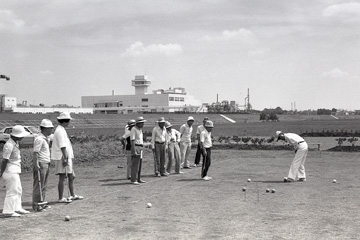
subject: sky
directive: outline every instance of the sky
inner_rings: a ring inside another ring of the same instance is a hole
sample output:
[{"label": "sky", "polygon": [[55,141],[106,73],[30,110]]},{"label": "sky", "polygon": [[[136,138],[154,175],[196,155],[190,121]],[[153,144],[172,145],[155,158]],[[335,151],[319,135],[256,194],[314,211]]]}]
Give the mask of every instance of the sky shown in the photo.
[{"label": "sky", "polygon": [[354,110],[360,110],[360,1],[332,0],[141,0],[0,0],[0,73],[11,77],[10,81],[0,80],[0,92],[17,99],[18,104],[25,100],[30,104],[44,104],[48,106],[56,104],[81,105],[81,96],[90,96],[119,94],[134,94],[135,90],[130,84],[136,75],[146,75],[152,82],[149,91],[183,86],[187,92],[203,102],[211,103],[226,100],[243,104],[249,88],[252,108],[257,110],[280,107],[289,111],[295,102],[296,110],[316,109],[320,108]]}]

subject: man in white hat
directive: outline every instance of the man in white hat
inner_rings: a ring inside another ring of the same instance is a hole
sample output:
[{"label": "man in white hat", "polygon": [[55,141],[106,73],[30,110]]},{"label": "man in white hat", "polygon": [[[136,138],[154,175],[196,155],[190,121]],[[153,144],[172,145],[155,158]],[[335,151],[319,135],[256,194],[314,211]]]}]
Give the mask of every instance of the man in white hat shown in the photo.
[{"label": "man in white hat", "polygon": [[[198,145],[197,144],[197,149],[195,157],[194,166],[195,167],[199,166],[200,162],[200,157],[201,159],[202,152],[200,144],[200,135],[205,129],[205,123],[210,119],[207,117],[206,116],[203,120],[203,124],[198,126],[197,129],[196,133],[197,137]],[[204,161],[204,157],[203,155],[203,159]]]},{"label": "man in white hat", "polygon": [[50,157],[49,138],[48,138],[51,134],[54,127],[52,123],[49,119],[43,119],[40,125],[40,129],[41,133],[36,137],[34,141],[33,158],[33,199],[32,197],[33,204],[33,209],[36,211],[41,211],[47,208],[50,208],[45,201],[47,186],[50,164]]},{"label": "man in white hat", "polygon": [[165,123],[166,133],[166,145],[168,153],[168,161],[166,169],[167,173],[171,173],[171,171],[173,160],[175,160],[175,173],[178,174],[184,173],[180,171],[180,160],[181,162],[180,155],[180,150],[179,146],[180,138],[180,132],[173,128],[171,127],[173,126],[170,122],[166,121]]},{"label": "man in white hat", "polygon": [[187,120],[187,123],[183,124],[180,128],[181,139],[180,143],[181,159],[181,163],[184,169],[185,168],[189,169],[191,168],[190,165],[189,158],[188,160],[191,150],[191,140],[192,136],[193,128],[192,126],[194,122],[194,118],[191,116],[189,116]]},{"label": "man in white hat", "polygon": [[26,214],[30,212],[22,208],[22,187],[20,179],[21,167],[21,156],[19,146],[19,142],[26,136],[30,134],[25,130],[23,126],[17,125],[12,128],[9,140],[6,143],[3,148],[3,159],[1,164],[0,177],[4,178],[6,189],[6,193],[5,197],[3,210],[3,214],[10,217],[20,217],[20,214]]},{"label": "man in white hat", "polygon": [[214,126],[212,121],[209,120],[204,124],[205,130],[201,132],[200,137],[200,147],[202,150],[204,158],[203,161],[202,167],[201,176],[203,180],[208,181],[212,179],[212,178],[207,175],[208,173],[209,168],[211,164],[211,152],[212,144],[211,133]]},{"label": "man in white hat", "polygon": [[131,171],[131,183],[135,185],[139,185],[141,183],[147,183],[141,179],[141,170],[142,166],[143,150],[144,145],[143,140],[143,134],[142,129],[146,120],[142,117],[137,117],[135,126],[131,130],[130,138],[131,142],[131,158],[132,162]]},{"label": "man in white hat", "polygon": [[[74,189],[74,185],[75,175],[73,167],[73,163],[74,155],[72,145],[66,131],[65,127],[68,127],[71,119],[70,113],[66,112],[62,112],[57,118],[59,124],[56,129],[54,133],[52,146],[51,151],[51,160],[55,160],[55,174],[59,176],[58,189],[59,203],[68,203],[74,200],[80,200],[84,198],[75,194]],[[63,197],[64,190],[64,184],[67,177],[68,179],[68,185],[71,196],[68,198]]]},{"label": "man in white hat", "polygon": [[120,138],[120,140],[123,146],[123,150],[127,151],[126,152],[127,162],[127,179],[130,180],[131,178],[131,142],[130,137],[131,133],[131,129],[135,126],[136,122],[134,119],[133,119],[128,122],[124,135]]},{"label": "man in white hat", "polygon": [[157,122],[158,126],[154,126],[152,133],[152,139],[151,141],[152,149],[154,157],[154,167],[155,175],[158,177],[162,176],[166,176],[170,175],[165,171],[165,159],[166,155],[165,154],[166,132],[165,125],[165,121],[164,117],[160,117]]},{"label": "man in white hat", "polygon": [[295,152],[295,156],[290,167],[290,169],[287,177],[284,178],[284,182],[292,182],[296,180],[299,181],[306,181],[305,167],[304,166],[306,159],[308,151],[308,146],[304,139],[298,135],[294,133],[284,133],[280,131],[276,131],[277,139],[277,141],[282,140],[290,144],[294,147]]}]

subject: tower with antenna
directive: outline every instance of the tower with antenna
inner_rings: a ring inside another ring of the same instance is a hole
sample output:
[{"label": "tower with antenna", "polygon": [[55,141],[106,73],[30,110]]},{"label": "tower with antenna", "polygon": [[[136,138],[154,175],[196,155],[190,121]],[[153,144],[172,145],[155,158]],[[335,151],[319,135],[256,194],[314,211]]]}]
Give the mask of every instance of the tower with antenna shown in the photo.
[{"label": "tower with antenna", "polygon": [[147,76],[145,75],[137,75],[133,81],[132,79],[132,86],[136,87],[135,88],[135,95],[143,95],[147,93],[148,87],[149,86],[151,85],[151,81],[147,80]]}]

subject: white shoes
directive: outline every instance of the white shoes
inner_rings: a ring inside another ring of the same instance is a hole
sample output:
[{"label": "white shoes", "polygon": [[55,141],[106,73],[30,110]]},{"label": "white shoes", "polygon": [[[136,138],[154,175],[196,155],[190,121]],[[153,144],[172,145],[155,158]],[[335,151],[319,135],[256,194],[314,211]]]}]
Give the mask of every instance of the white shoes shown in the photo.
[{"label": "white shoes", "polygon": [[203,180],[208,181],[212,179],[211,177],[206,176],[202,178]]},{"label": "white shoes", "polygon": [[31,212],[24,209],[22,209],[15,212],[21,214],[27,214]]}]

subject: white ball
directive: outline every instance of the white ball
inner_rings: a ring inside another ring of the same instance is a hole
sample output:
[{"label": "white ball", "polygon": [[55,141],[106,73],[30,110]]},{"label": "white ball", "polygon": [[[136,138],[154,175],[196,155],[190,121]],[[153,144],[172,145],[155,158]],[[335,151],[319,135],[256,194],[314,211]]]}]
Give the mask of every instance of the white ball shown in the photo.
[{"label": "white ball", "polygon": [[147,208],[151,208],[152,206],[152,204],[151,203],[147,203]]},{"label": "white ball", "polygon": [[336,183],[337,182],[336,179],[333,179],[333,183]]},{"label": "white ball", "polygon": [[251,179],[250,178],[246,181],[251,182]]}]

